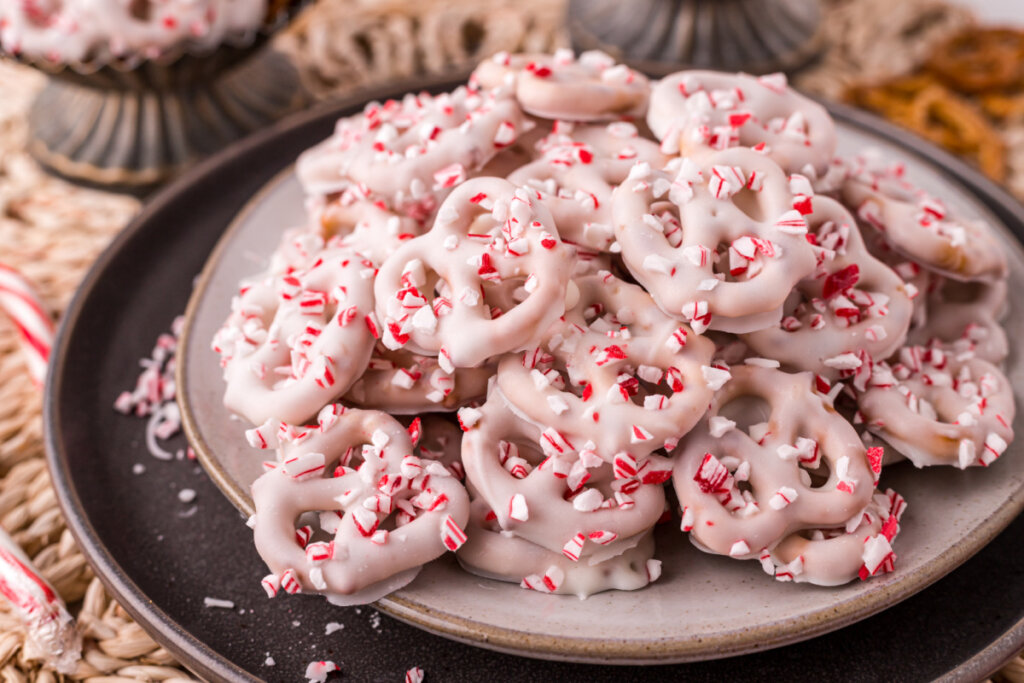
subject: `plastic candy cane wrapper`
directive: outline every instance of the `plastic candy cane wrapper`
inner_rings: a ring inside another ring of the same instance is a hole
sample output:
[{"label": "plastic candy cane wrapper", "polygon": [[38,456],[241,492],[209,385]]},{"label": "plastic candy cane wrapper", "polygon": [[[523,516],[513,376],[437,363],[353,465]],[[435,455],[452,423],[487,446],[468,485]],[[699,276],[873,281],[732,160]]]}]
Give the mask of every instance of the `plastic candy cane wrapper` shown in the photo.
[{"label": "plastic candy cane wrapper", "polygon": [[49,356],[54,336],[54,326],[51,318],[45,310],[31,285],[14,269],[0,262],[0,307],[10,318],[20,332],[29,370],[34,382],[40,386],[44,383]]},{"label": "plastic candy cane wrapper", "polygon": [[40,660],[63,674],[73,673],[81,656],[81,638],[75,627],[75,622],[61,599],[47,581],[41,577],[25,554],[6,532],[0,529],[0,592],[10,604],[12,609],[22,620],[25,625],[29,642],[34,648],[26,653],[30,658]]}]

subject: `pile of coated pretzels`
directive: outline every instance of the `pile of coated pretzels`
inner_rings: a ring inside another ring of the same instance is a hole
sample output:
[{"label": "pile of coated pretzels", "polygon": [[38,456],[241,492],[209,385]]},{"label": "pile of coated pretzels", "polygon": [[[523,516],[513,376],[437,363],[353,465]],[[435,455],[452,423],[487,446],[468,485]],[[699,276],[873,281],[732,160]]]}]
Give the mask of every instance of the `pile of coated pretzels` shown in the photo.
[{"label": "pile of coated pretzels", "polygon": [[[539,591],[580,595],[641,588],[661,575],[651,529],[672,519],[702,551],[755,560],[777,580],[835,585],[893,570],[903,498],[877,487],[883,464],[909,458],[915,465],[989,466],[1012,441],[1013,391],[998,366],[1007,355],[1007,338],[998,321],[1006,306],[1007,262],[991,229],[908,183],[900,164],[871,155],[837,160],[835,127],[825,109],[789,89],[784,77],[688,71],[654,82],[601,52],[496,56],[480,65],[467,85],[443,94],[413,93],[338,121],[334,135],[300,157],[297,171],[307,195],[308,223],[286,231],[267,271],[244,282],[212,344],[224,367],[226,405],[253,425],[244,435],[255,449],[277,451],[253,486],[255,543],[271,572],[263,582],[268,593],[322,592],[345,603],[369,602],[410,582],[424,563],[453,550],[465,570]],[[670,481],[679,506],[665,497]]]}]

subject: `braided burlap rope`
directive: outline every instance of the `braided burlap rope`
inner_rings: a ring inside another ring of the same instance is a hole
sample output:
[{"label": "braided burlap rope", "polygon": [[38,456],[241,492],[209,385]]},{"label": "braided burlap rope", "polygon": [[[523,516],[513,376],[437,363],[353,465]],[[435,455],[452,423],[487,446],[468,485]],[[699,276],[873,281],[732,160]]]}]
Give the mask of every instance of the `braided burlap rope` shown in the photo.
[{"label": "braided burlap rope", "polygon": [[[27,645],[19,621],[0,607],[0,682],[83,680],[93,683],[194,680],[103,591],[63,523],[43,460],[39,393],[27,376],[14,328],[0,315],[0,523],[25,550],[76,613],[85,638],[84,658],[75,674],[65,678],[42,668]],[[356,86],[424,72],[437,73],[470,64],[482,55],[501,49],[548,50],[565,41],[561,28],[562,0],[388,1],[326,0],[309,9],[277,44],[294,56],[306,85],[319,96],[328,96]],[[139,208],[137,202],[127,197],[77,189],[44,176],[23,151],[26,135],[24,113],[43,80],[33,71],[0,62],[0,243],[4,260],[19,269],[38,286],[42,298],[55,314],[62,312],[81,277],[98,252]],[[927,49],[965,19],[935,0],[830,0],[829,31],[832,46],[819,67],[801,79],[802,86],[831,95],[857,73],[898,73],[913,68]],[[1008,140],[1015,140],[1011,159],[1018,190],[1024,195],[1024,124],[1007,131]],[[1000,680],[1024,683],[1024,660],[1017,659],[997,674]],[[925,46],[907,46],[907,39],[921,40]],[[887,56],[872,61],[868,54]]]}]

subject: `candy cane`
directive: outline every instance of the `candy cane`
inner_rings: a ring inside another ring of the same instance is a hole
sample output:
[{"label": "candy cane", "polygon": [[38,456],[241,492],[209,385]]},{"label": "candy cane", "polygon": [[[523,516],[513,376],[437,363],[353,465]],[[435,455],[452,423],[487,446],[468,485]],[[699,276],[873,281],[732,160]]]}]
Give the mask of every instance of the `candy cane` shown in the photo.
[{"label": "candy cane", "polygon": [[48,361],[54,337],[54,325],[50,316],[45,310],[34,289],[20,273],[11,267],[0,262],[0,306],[8,315],[21,334],[29,371],[34,382],[40,386],[44,384]]},{"label": "candy cane", "polygon": [[81,639],[75,628],[75,623],[61,599],[52,587],[39,573],[28,558],[8,534],[0,528],[0,592],[7,600],[15,613],[24,623],[29,637],[44,656],[45,663],[52,666],[62,673],[69,674],[75,670],[76,664],[81,657]]}]

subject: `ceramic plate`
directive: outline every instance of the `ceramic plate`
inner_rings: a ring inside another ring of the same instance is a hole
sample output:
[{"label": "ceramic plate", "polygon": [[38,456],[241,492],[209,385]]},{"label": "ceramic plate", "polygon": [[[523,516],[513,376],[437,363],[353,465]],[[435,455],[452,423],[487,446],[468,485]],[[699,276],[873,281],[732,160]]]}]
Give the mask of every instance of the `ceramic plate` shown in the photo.
[{"label": "ceramic plate", "polygon": [[[462,571],[452,562],[431,563],[410,586],[379,601],[378,607],[393,616],[439,634],[492,649],[545,658],[626,663],[676,662],[734,655],[809,638],[866,617],[918,591],[961,564],[1004,528],[1024,506],[1024,450],[1016,443],[1008,454],[988,469],[932,468],[918,471],[906,463],[886,470],[880,485],[903,493],[909,505],[897,543],[897,571],[886,576],[831,589],[771,581],[756,562],[739,562],[698,552],[677,530],[660,529],[656,557],[663,560],[664,574],[658,582],[638,592],[606,592],[583,600],[524,591],[517,585],[482,579]],[[241,432],[249,425],[230,415],[223,405],[218,356],[209,349],[210,341],[225,318],[241,278],[262,272],[284,229],[304,223],[302,190],[294,173],[287,170],[262,189],[226,232],[203,272],[189,306],[179,368],[180,396],[187,432],[204,466],[233,502],[246,514],[252,514],[249,486],[260,473],[265,455],[248,447]],[[908,176],[964,215],[981,216],[998,227],[1011,263],[1011,291],[1024,291],[1024,254],[1015,238],[978,199],[935,167],[871,132],[839,122],[840,155],[852,155],[869,147],[879,148],[890,159],[906,162]],[[1015,299],[1008,320],[1010,338],[1024,338],[1024,318]],[[1011,383],[1024,386],[1024,370],[1015,353],[1009,364]],[[1023,434],[1024,415],[1014,427]]]},{"label": "ceramic plate", "polygon": [[[363,100],[356,97],[304,115],[258,135],[205,163],[151,200],[136,221],[117,238],[86,277],[65,316],[55,345],[44,413],[49,461],[58,498],[73,535],[112,595],[163,645],[208,681],[301,680],[307,661],[329,657],[341,663],[346,681],[396,681],[413,665],[422,666],[433,681],[536,680],[639,681],[675,680],[702,681],[780,679],[930,680],[944,676],[981,680],[1024,645],[1024,517],[1018,520],[965,564],[930,587],[877,615],[804,643],[714,661],[660,666],[615,667],[526,659],[467,646],[384,617],[371,608],[338,608],[310,595],[268,600],[258,584],[264,570],[237,511],[195,463],[152,460],[144,446],[145,422],[116,414],[111,406],[118,393],[132,386],[139,371],[136,359],[148,357],[156,338],[186,306],[196,277],[224,230],[251,198],[303,149],[328,136],[337,117],[358,110]],[[1024,236],[1024,211],[1010,197],[955,160],[917,142],[916,160],[931,159],[947,168],[1016,232]],[[660,642],[679,640],[689,627],[685,615],[678,615],[666,633],[647,632],[654,659]],[[891,140],[907,137],[868,116],[843,111],[840,116]],[[695,570],[708,559],[684,546],[679,572]],[[940,514],[943,519],[963,518],[957,490]],[[235,610],[205,608],[204,596],[234,601]],[[987,534],[1003,523],[999,516],[971,527]],[[554,602],[539,607],[534,624],[553,618]],[[198,493],[193,503],[183,504],[176,494],[185,487]],[[922,520],[923,509],[911,507],[906,523]],[[664,610],[648,600],[653,625]],[[458,573],[463,587],[482,582]],[[450,557],[438,570],[456,570]],[[326,636],[330,622],[345,626]],[[365,96],[379,99],[393,93],[379,91]],[[171,444],[172,450],[186,446],[180,437]],[[954,549],[955,563],[967,554]],[[484,611],[490,600],[473,608]]]}]

